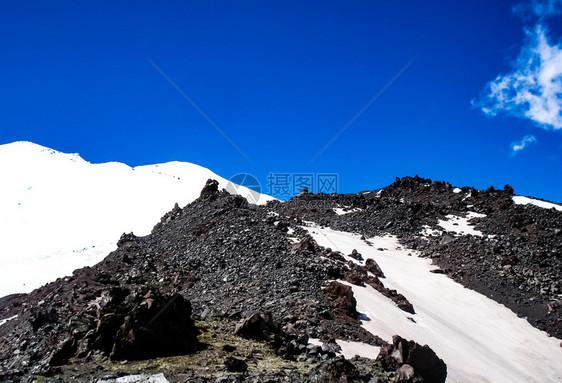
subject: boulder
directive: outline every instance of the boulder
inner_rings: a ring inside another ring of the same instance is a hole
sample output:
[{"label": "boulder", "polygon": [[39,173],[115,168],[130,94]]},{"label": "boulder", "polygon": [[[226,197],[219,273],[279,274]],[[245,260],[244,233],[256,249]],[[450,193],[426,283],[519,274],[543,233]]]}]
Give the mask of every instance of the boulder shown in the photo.
[{"label": "boulder", "polygon": [[[413,341],[408,341],[395,334],[392,344],[382,348],[377,358],[384,368],[398,371],[405,377],[410,376],[410,367],[414,369],[415,375],[421,377],[425,383],[444,383],[447,375],[447,367],[443,360],[440,359],[430,347],[426,345],[422,346]],[[398,380],[405,382],[414,381],[409,378],[405,380]],[[413,374],[410,378],[413,379]]]},{"label": "boulder", "polygon": [[396,372],[396,381],[399,382],[411,382],[414,380],[415,376],[415,372],[413,367],[407,364],[403,364]]},{"label": "boulder", "polygon": [[360,261],[364,260],[363,259],[362,255],[355,249],[353,249],[351,254],[349,256],[354,259]]},{"label": "boulder", "polygon": [[208,179],[205,185],[200,194],[200,198],[205,199],[215,199],[218,193],[219,182],[213,179]]},{"label": "boulder", "polygon": [[353,318],[356,318],[358,314],[356,308],[357,302],[353,295],[353,292],[351,287],[335,281],[333,281],[328,284],[324,290],[324,293],[328,301],[331,303],[335,310]]},{"label": "boulder", "polygon": [[338,356],[338,357],[331,359],[320,364],[311,370],[309,374],[309,383],[350,383],[356,381],[360,376],[359,372],[354,364],[347,360],[342,356]]},{"label": "boulder", "polygon": [[191,317],[192,311],[191,304],[180,295],[166,296],[148,293],[140,304],[135,305],[126,317],[116,333],[110,357],[113,360],[138,360],[191,353],[197,350],[199,345],[197,338],[198,332]]},{"label": "boulder", "polygon": [[373,259],[369,258],[365,261],[365,268],[375,276],[384,278],[385,277],[383,272],[379,265]]},{"label": "boulder", "polygon": [[280,331],[276,323],[274,323],[271,313],[262,313],[264,314],[254,313],[248,317],[241,319],[235,327],[235,334],[247,338],[258,340],[264,340],[268,341],[272,340],[273,336]]}]

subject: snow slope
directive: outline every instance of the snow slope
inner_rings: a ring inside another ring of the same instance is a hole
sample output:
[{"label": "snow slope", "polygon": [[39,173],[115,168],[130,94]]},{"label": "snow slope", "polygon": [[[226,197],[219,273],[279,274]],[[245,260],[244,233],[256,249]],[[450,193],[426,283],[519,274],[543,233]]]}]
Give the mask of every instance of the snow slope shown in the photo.
[{"label": "snow slope", "polygon": [[[117,162],[92,164],[84,160],[77,154],[66,154],[28,142],[17,142],[0,146],[0,297],[12,293],[27,292],[59,277],[71,274],[74,269],[97,263],[109,252],[115,249],[117,241],[123,232],[133,232],[139,236],[148,234],[161,217],[177,203],[182,206],[194,201],[209,178],[218,180],[221,188],[226,187],[228,181],[205,168],[190,163],[178,162],[133,167]],[[239,186],[238,193],[249,198],[250,190]],[[264,203],[273,197],[259,195],[258,203]]]},{"label": "snow slope", "polygon": [[456,233],[458,235],[469,235],[478,236],[482,237],[483,233],[475,229],[469,222],[470,219],[477,217],[485,217],[485,215],[473,212],[469,212],[466,217],[462,217],[451,215],[447,215],[445,220],[439,220],[437,224],[447,231]]},{"label": "snow slope", "polygon": [[562,205],[550,202],[539,200],[532,198],[521,196],[513,196],[512,198],[515,204],[520,204],[524,205],[531,204],[542,208],[551,209],[553,208],[559,211],[562,211]]},{"label": "snow slope", "polygon": [[562,381],[562,350],[559,339],[549,337],[502,305],[453,281],[445,275],[430,273],[434,267],[429,259],[418,257],[415,251],[402,248],[395,237],[390,236],[370,238],[366,242],[357,235],[314,226],[306,228],[319,245],[339,250],[345,255],[350,254],[354,248],[366,259],[371,258],[377,262],[387,277],[382,280],[385,286],[396,290],[401,293],[413,304],[416,314],[412,315],[401,310],[391,301],[369,286],[365,287],[351,285],[357,302],[358,311],[368,317],[361,324],[369,331],[388,341],[396,334],[422,344],[428,344],[448,366],[448,382],[494,382],[537,382],[546,383]]}]

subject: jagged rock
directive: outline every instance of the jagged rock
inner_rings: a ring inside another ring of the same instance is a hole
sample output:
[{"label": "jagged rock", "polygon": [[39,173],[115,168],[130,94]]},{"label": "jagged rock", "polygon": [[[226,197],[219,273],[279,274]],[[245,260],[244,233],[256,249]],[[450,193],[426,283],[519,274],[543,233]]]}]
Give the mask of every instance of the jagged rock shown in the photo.
[{"label": "jagged rock", "polygon": [[352,272],[347,274],[345,280],[350,283],[359,286],[364,286],[363,279],[364,281],[364,275],[361,274],[356,272]]},{"label": "jagged rock", "polygon": [[415,311],[413,305],[401,294],[397,294],[396,296],[392,296],[391,298],[396,304],[400,309],[411,314],[415,314]]},{"label": "jagged rock", "polygon": [[[562,337],[562,306],[558,302],[562,266],[562,214],[557,211],[513,204],[509,191],[482,192],[466,187],[456,194],[447,183],[406,177],[379,192],[344,195],[302,194],[295,203],[274,201],[265,206],[249,205],[244,198],[219,192],[217,183],[210,182],[201,199],[182,208],[176,207],[164,216],[158,230],[147,236],[124,235],[119,242],[119,248],[96,266],[77,270],[73,274],[26,295],[0,300],[1,318],[17,317],[0,326],[0,381],[21,381],[21,377],[43,371],[69,372],[68,365],[57,369],[56,364],[104,359],[112,353],[116,339],[125,344],[132,342],[127,329],[142,333],[134,318],[135,307],[149,302],[148,290],[167,299],[179,292],[190,302],[201,321],[237,320],[245,313],[271,311],[271,324],[274,319],[283,323],[284,336],[267,327],[262,339],[280,340],[277,353],[291,359],[318,361],[330,355],[317,346],[308,347],[302,333],[325,341],[330,338],[347,339],[381,345],[381,341],[365,331],[355,319],[356,309],[351,288],[343,285],[321,288],[333,279],[347,279],[357,284],[369,284],[395,302],[398,307],[413,313],[415,309],[400,292],[386,288],[381,280],[367,273],[368,266],[350,265],[340,253],[321,248],[299,226],[307,221],[370,238],[389,234],[397,237],[404,248],[416,249],[419,255],[429,258],[452,278],[468,287],[487,294],[493,292],[494,298],[528,319],[534,325],[558,337]],[[422,236],[424,227],[437,228],[437,221],[450,214],[466,218],[468,211],[487,215],[471,221],[485,236],[456,235],[441,244],[442,236]],[[407,343],[392,351],[393,373],[406,363],[414,368],[417,378],[432,355]],[[361,209],[354,214],[336,215],[332,207],[347,206]],[[292,246],[285,230],[291,226],[291,236],[302,241]],[[427,361],[416,363],[417,352]],[[291,381],[305,381],[298,373]],[[241,355],[239,347],[232,356]],[[217,350],[225,355],[221,344]]]},{"label": "jagged rock", "polygon": [[359,377],[359,373],[355,365],[341,356],[324,362],[312,369],[309,375],[309,383],[350,383]]},{"label": "jagged rock", "polygon": [[171,211],[170,211],[163,216],[158,224],[153,228],[153,232],[161,229],[172,221],[176,219],[181,215],[182,211],[182,210],[177,203],[176,203]]},{"label": "jagged rock", "polygon": [[192,311],[190,303],[178,294],[171,296],[163,296],[159,294],[154,293],[146,295],[140,304],[134,305],[115,335],[111,356],[112,360],[135,360],[166,356],[186,354],[196,351],[199,345],[197,338],[198,332],[191,317]]},{"label": "jagged rock", "polygon": [[267,312],[262,314],[255,313],[239,321],[235,329],[235,334],[251,339],[262,340],[272,340],[274,334],[281,332],[278,326],[273,320],[272,314]]},{"label": "jagged rock", "polygon": [[200,194],[200,198],[205,199],[211,198],[215,198],[217,196],[218,192],[218,188],[219,184],[218,181],[212,179],[208,179],[206,183]]},{"label": "jagged rock", "polygon": [[332,304],[335,309],[352,318],[356,318],[358,314],[356,308],[357,303],[353,295],[353,292],[351,287],[340,283],[335,281],[333,281],[328,284],[324,290],[324,293],[326,297]]},{"label": "jagged rock", "polygon": [[56,323],[59,317],[57,312],[54,307],[46,308],[41,308],[41,307],[34,311],[30,319],[31,324],[34,331],[37,331],[41,327],[49,323]]},{"label": "jagged rock", "polygon": [[414,381],[415,375],[415,371],[413,367],[407,364],[403,364],[396,372],[396,381],[402,383],[410,383]]},{"label": "jagged rock", "polygon": [[292,246],[296,250],[314,252],[315,248],[314,242],[311,237],[307,236],[301,240],[297,243]]},{"label": "jagged rock", "polygon": [[[413,341],[408,341],[395,334],[392,344],[382,348],[377,358],[385,368],[398,370],[404,365],[410,365],[420,377],[427,383],[444,383],[447,375],[447,369],[446,365],[435,353],[430,347],[426,345],[422,346]],[[403,370],[404,373],[411,370],[407,368]]]},{"label": "jagged rock", "polygon": [[354,248],[349,256],[351,256],[350,257],[359,261],[362,261],[363,259],[362,255],[355,249]]},{"label": "jagged rock", "polygon": [[129,232],[131,233],[123,233],[120,238],[117,244],[118,247],[121,247],[126,245],[132,243],[136,242],[137,238],[134,234],[135,233]]},{"label": "jagged rock", "polygon": [[365,266],[367,270],[373,274],[374,276],[383,278],[385,277],[383,272],[379,265],[373,259],[369,258],[365,261]]}]

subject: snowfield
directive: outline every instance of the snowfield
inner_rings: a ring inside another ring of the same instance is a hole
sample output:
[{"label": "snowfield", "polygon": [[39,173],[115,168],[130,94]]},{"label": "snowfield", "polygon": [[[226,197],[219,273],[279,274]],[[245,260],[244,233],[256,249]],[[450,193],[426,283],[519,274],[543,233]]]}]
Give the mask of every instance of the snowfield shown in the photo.
[{"label": "snowfield", "polygon": [[[28,292],[46,283],[71,274],[74,269],[95,264],[116,248],[116,244],[122,233],[132,232],[139,236],[147,235],[164,214],[173,208],[175,203],[182,207],[196,199],[209,177],[219,181],[220,187],[225,188],[228,181],[205,168],[190,163],[178,162],[132,167],[117,162],[92,164],[84,160],[77,154],[66,154],[28,142],[17,142],[0,146],[0,282],[0,297],[10,294]],[[250,190],[239,186],[238,192],[253,202]],[[273,197],[259,195],[258,203],[265,203]]]},{"label": "snowfield", "polygon": [[531,198],[522,196],[513,196],[512,199],[513,200],[515,204],[520,204],[525,205],[530,204],[543,208],[547,209],[551,209],[553,208],[559,211],[562,211],[562,205],[557,204],[555,203],[544,201]]},{"label": "snowfield", "polygon": [[362,211],[362,209],[358,208],[352,208],[348,206],[344,206],[342,207],[338,207],[333,209],[336,214],[338,215],[342,215],[349,214]]},{"label": "snowfield", "polygon": [[448,232],[453,232],[458,235],[470,235],[483,237],[483,233],[473,227],[468,221],[473,218],[480,217],[485,217],[485,215],[473,212],[469,212],[466,217],[462,217],[453,215],[447,215],[445,220],[439,220],[437,224]]},{"label": "snowfield", "polygon": [[358,311],[368,317],[361,323],[368,331],[388,341],[396,334],[424,345],[428,344],[447,365],[448,371],[447,383],[483,382],[494,383],[500,382],[523,383],[531,382],[552,383],[562,381],[562,350],[559,339],[551,337],[537,329],[505,307],[478,293],[465,288],[445,275],[430,273],[435,267],[429,259],[419,257],[415,251],[402,248],[395,237],[389,236],[361,240],[358,235],[315,226],[306,228],[319,245],[341,251],[346,256],[355,249],[362,254],[364,259],[371,258],[377,262],[387,277],[382,280],[386,287],[394,289],[401,293],[413,304],[416,314],[412,315],[401,310],[390,300],[369,286],[365,287],[351,285],[356,299]]}]

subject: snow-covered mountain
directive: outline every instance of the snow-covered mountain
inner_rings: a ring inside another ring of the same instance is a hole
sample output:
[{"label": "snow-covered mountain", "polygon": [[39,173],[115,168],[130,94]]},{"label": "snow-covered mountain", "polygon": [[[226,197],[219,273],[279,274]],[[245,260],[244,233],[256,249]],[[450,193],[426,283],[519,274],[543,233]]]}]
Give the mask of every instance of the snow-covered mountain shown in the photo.
[{"label": "snow-covered mountain", "polygon": [[[115,248],[121,234],[131,232],[139,236],[148,234],[161,217],[175,205],[184,206],[197,198],[206,181],[211,178],[218,180],[221,187],[226,187],[228,181],[202,166],[184,162],[171,162],[160,164],[132,167],[116,162],[93,164],[86,161],[77,154],[67,154],[28,142],[16,142],[0,146],[0,297],[10,294],[27,292],[59,277],[70,275],[74,269],[95,264]],[[251,202],[264,203],[273,198],[265,195],[258,195],[243,187],[236,187],[237,192],[248,197]]]},{"label": "snow-covered mountain", "polygon": [[348,195],[301,194],[289,201],[258,206],[219,190],[218,182],[208,181],[195,203],[169,211],[148,236],[126,235],[119,240],[118,248],[93,267],[77,270],[72,276],[47,285],[29,294],[0,300],[0,378],[13,383],[31,374],[48,382],[75,380],[103,383],[158,381],[162,383],[180,381],[262,382],[433,383],[560,382],[562,378],[562,305],[560,284],[562,269],[562,213],[557,205],[534,199],[516,197],[508,184],[504,190],[457,188],[443,182],[407,177],[380,190]]},{"label": "snow-covered mountain", "polygon": [[[75,380],[105,383],[157,381],[162,383],[178,381],[265,382],[429,383],[562,382],[562,205],[514,194],[513,188],[479,190],[416,177],[405,177],[380,190],[349,195],[303,193],[286,202],[276,201],[261,207],[221,189],[227,183],[204,168],[177,163],[130,168],[118,163],[91,165],[76,155],[64,154],[23,142],[0,148],[2,169],[2,179],[10,180],[3,189],[2,246],[8,250],[1,277],[10,282],[10,272],[28,277],[70,273],[72,268],[105,259],[27,294],[0,298],[0,380],[15,382],[32,375],[47,382]],[[119,237],[122,231],[138,234]]]}]

